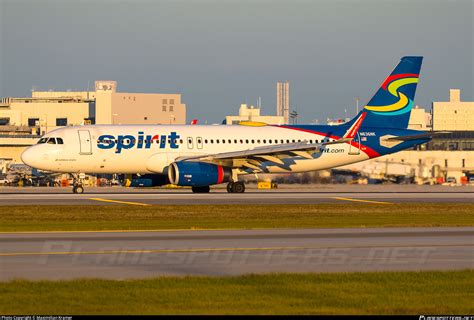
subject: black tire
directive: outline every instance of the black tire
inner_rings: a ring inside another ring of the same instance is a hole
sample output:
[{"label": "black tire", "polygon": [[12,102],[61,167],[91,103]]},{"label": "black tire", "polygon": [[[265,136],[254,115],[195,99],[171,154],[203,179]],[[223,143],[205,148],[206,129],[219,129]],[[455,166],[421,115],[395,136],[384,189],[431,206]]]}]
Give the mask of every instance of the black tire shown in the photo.
[{"label": "black tire", "polygon": [[209,193],[210,191],[210,186],[201,186],[199,187],[192,187],[193,194],[194,193]]},{"label": "black tire", "polygon": [[227,192],[229,193],[233,193],[233,182],[229,182],[227,185]]},{"label": "black tire", "polygon": [[73,188],[73,192],[78,194],[82,194],[84,191],[84,190],[83,186],[79,185],[78,185],[74,187]]},{"label": "black tire", "polygon": [[242,182],[235,182],[234,184],[233,182],[233,186],[232,188],[234,193],[244,193],[245,191],[245,184]]}]

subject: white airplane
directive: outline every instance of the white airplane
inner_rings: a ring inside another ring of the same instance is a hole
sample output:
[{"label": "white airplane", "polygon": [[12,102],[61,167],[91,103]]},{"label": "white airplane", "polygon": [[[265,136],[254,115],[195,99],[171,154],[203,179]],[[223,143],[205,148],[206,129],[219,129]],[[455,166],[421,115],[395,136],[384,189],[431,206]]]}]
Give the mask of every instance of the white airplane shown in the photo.
[{"label": "white airplane", "polygon": [[37,144],[26,149],[21,157],[25,164],[41,170],[73,174],[74,180],[73,193],[84,193],[81,177],[85,174],[132,174],[131,186],[145,183],[149,186],[157,186],[170,183],[181,186],[191,186],[193,192],[202,193],[210,191],[210,185],[227,183],[228,193],[243,193],[246,186],[238,179],[240,175],[260,173],[281,173],[313,171],[341,166],[397,152],[429,141],[433,134],[407,129],[423,57],[403,57],[392,73],[382,84],[372,99],[356,117],[347,123],[339,126],[313,125],[266,125],[262,123],[243,123],[239,125],[95,125],[66,127],[49,132],[40,139]]}]

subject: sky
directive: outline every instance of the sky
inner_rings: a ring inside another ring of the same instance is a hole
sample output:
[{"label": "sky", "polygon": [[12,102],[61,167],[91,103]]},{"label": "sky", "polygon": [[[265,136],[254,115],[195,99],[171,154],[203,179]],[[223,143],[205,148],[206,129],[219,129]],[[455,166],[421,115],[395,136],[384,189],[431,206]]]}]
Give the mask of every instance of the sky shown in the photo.
[{"label": "sky", "polygon": [[309,123],[316,119],[322,124],[329,118],[353,116],[355,112],[355,97],[360,97],[361,105],[367,102],[401,58],[406,55],[423,55],[424,59],[415,104],[430,109],[432,101],[448,101],[450,88],[460,88],[462,100],[473,101],[474,75],[473,0],[314,0],[310,1],[228,0],[201,1],[183,0],[176,1],[142,0],[129,1],[95,0],[0,0],[0,97],[30,97],[33,86],[38,90],[84,90],[96,80],[116,80],[121,92],[180,93],[187,106],[187,119],[199,118],[201,122],[220,123],[226,115],[237,114],[241,103],[255,104],[261,96],[263,114],[276,114],[276,82],[284,79],[290,81],[290,108],[299,114],[298,123]]}]

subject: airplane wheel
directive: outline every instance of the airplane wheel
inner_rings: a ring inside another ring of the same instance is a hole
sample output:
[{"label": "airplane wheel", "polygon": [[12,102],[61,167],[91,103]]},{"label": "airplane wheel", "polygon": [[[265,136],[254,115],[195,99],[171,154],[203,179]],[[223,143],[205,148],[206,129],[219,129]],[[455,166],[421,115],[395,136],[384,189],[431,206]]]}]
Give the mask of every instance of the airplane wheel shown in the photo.
[{"label": "airplane wheel", "polygon": [[227,185],[227,191],[228,193],[232,193],[233,191],[233,182],[229,182]]},{"label": "airplane wheel", "polygon": [[73,193],[82,194],[84,192],[84,188],[80,185],[77,185],[73,187]]},{"label": "airplane wheel", "polygon": [[245,184],[242,182],[234,182],[232,188],[233,193],[244,193],[245,191]]},{"label": "airplane wheel", "polygon": [[209,193],[210,191],[210,187],[208,186],[203,186],[199,187],[192,187],[193,194],[194,193]]}]

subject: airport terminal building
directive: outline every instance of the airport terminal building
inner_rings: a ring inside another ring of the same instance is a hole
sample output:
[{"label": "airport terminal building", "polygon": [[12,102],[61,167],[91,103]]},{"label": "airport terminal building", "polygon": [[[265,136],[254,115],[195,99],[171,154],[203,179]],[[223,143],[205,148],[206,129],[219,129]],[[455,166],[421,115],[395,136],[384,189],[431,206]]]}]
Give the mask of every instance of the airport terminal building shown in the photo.
[{"label": "airport terminal building", "polygon": [[0,99],[0,173],[5,172],[7,166],[11,163],[20,163],[21,152],[27,147],[35,143],[40,136],[59,127],[86,124],[186,124],[186,106],[181,100],[181,94],[157,93],[135,93],[117,92],[117,81],[95,81],[95,91],[33,91],[31,97],[21,98],[14,98],[10,97]]}]

